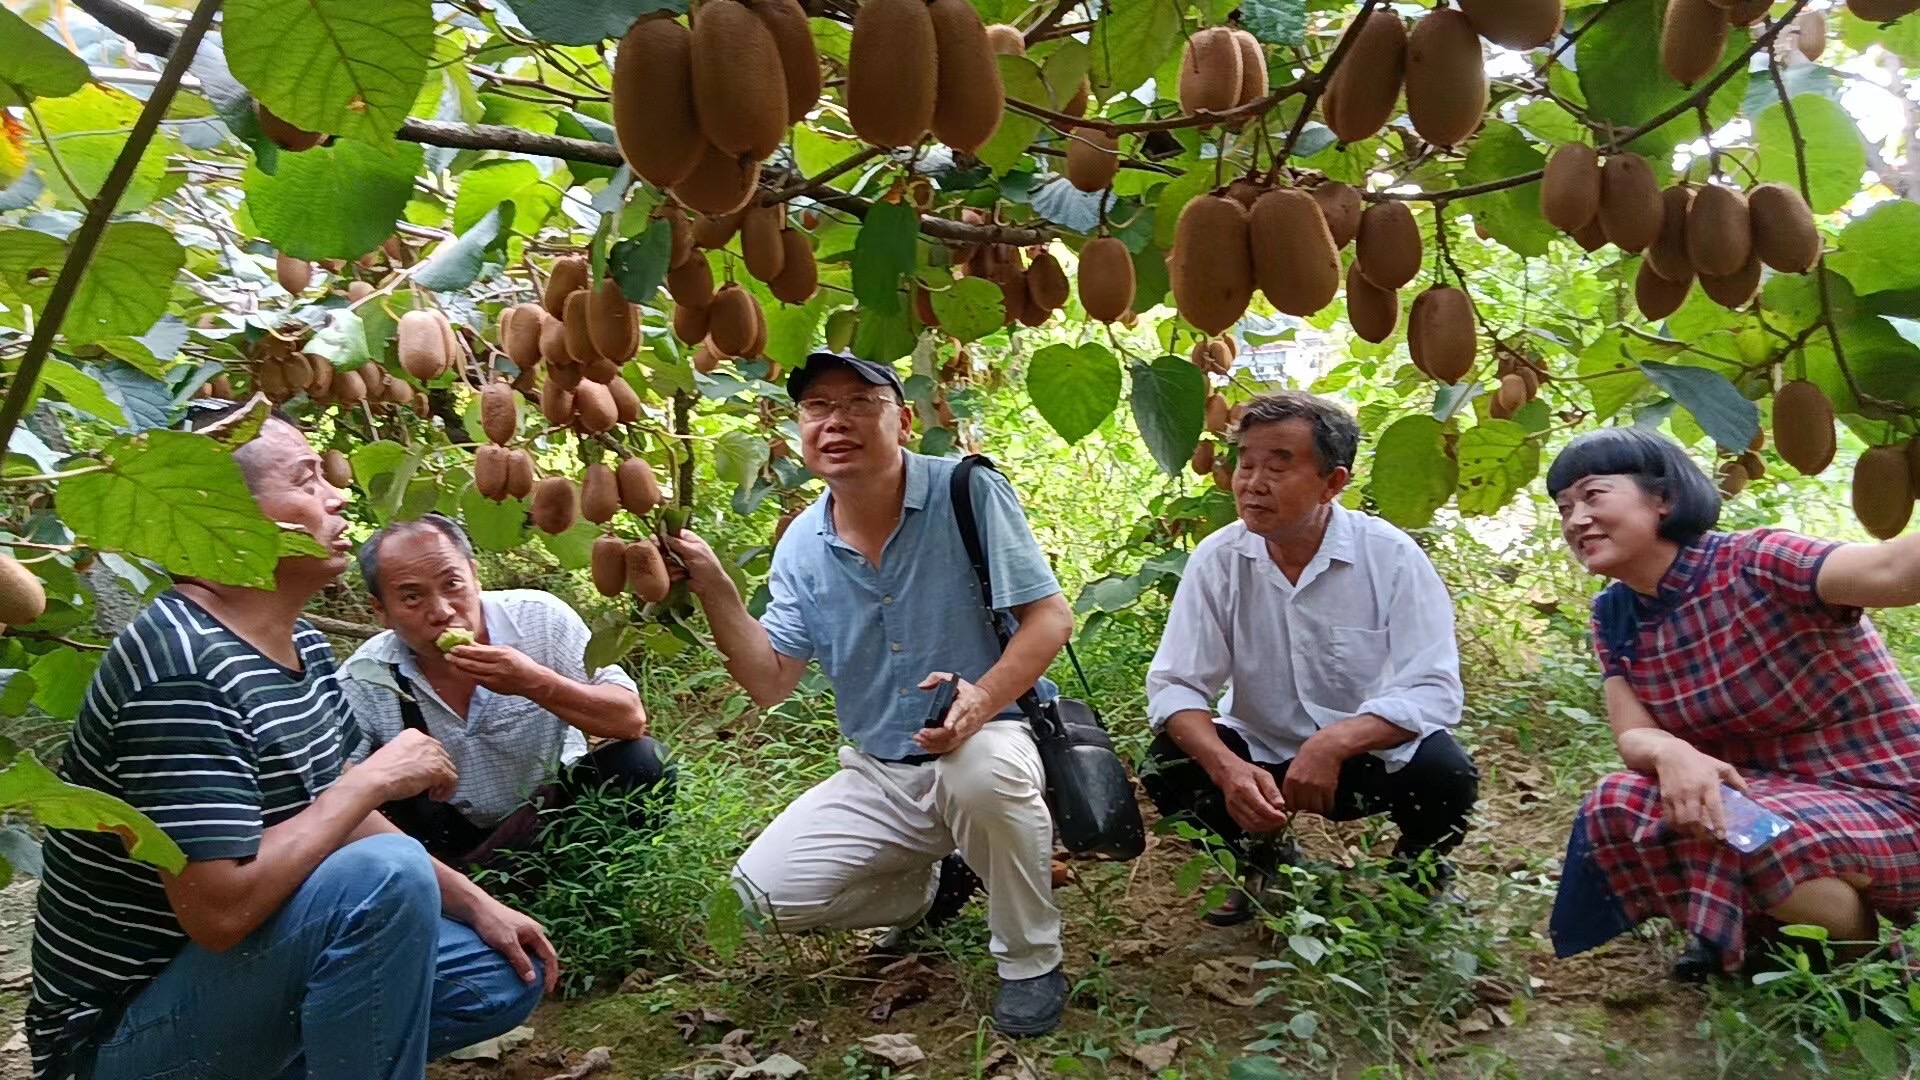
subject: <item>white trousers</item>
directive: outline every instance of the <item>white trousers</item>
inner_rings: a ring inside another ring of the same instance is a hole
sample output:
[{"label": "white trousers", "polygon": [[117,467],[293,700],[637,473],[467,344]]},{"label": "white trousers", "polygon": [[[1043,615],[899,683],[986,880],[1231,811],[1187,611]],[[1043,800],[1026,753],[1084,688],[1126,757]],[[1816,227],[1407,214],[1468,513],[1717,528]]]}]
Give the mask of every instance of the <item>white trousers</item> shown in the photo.
[{"label": "white trousers", "polygon": [[732,877],[744,900],[784,932],[821,928],[856,929],[910,925],[926,914],[936,890],[938,860],[957,850],[987,884],[991,949],[1003,978],[1018,979],[1046,974],[1061,963],[1060,918],[1051,893],[1052,820],[1043,799],[1044,771],[1034,740],[1023,722],[1005,720],[990,722],[956,750],[929,764],[907,765],[882,762],[847,746],[840,749],[840,771],[802,795],[775,819],[740,858]]}]

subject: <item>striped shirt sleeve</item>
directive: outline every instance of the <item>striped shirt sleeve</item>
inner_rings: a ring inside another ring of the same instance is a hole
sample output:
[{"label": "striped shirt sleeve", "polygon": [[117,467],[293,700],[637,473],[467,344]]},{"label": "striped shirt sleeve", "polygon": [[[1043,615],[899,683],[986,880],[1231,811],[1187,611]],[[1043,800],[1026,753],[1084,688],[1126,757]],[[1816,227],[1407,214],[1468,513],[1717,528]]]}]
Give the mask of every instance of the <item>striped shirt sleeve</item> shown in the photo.
[{"label": "striped shirt sleeve", "polygon": [[263,828],[261,807],[265,804],[259,784],[252,737],[242,717],[215,686],[194,677],[148,684],[122,704],[112,724],[117,753],[113,768],[123,798],[155,821],[182,849],[191,861],[247,858],[256,855]]}]

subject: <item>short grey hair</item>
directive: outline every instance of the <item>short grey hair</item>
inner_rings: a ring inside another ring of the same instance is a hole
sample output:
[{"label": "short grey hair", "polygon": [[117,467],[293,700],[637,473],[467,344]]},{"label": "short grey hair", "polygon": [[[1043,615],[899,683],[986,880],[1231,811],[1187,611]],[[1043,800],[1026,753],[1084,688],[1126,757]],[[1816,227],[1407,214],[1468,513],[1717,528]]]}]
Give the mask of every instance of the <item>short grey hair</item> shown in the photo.
[{"label": "short grey hair", "polygon": [[471,563],[475,557],[474,548],[467,533],[457,521],[438,512],[431,512],[418,519],[390,524],[377,530],[361,545],[357,557],[358,566],[368,594],[376,599],[380,597],[379,578],[379,549],[387,539],[424,529],[436,531],[448,539],[462,556]]},{"label": "short grey hair", "polygon": [[1357,422],[1346,410],[1331,400],[1301,391],[1285,390],[1259,396],[1246,403],[1240,419],[1233,432],[1232,439],[1236,447],[1246,432],[1258,426],[1298,419],[1307,421],[1312,430],[1316,456],[1321,475],[1328,475],[1337,467],[1352,470],[1360,437]]}]

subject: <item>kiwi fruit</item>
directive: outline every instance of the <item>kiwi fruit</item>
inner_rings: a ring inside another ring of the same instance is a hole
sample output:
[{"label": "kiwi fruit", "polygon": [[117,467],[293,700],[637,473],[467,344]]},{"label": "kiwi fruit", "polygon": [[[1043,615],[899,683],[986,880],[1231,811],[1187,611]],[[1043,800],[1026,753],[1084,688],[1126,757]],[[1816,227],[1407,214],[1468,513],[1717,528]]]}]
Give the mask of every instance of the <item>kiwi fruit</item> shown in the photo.
[{"label": "kiwi fruit", "polygon": [[1750,26],[1759,21],[1767,14],[1774,0],[1735,0],[1727,9],[1730,24],[1735,27],[1743,27]]},{"label": "kiwi fruit", "polygon": [[1460,0],[1460,6],[1476,33],[1489,41],[1508,49],[1521,50],[1533,49],[1547,44],[1561,28],[1564,16],[1563,0]]},{"label": "kiwi fruit", "polygon": [[1889,540],[1900,534],[1910,520],[1914,504],[1907,453],[1900,447],[1880,446],[1868,450],[1858,458],[1852,480],[1852,507],[1856,517],[1867,531],[1880,540]]},{"label": "kiwi fruit", "polygon": [[1731,498],[1741,493],[1750,482],[1750,478],[1737,460],[1726,460],[1717,469],[1718,488],[1723,497]]},{"label": "kiwi fruit", "polygon": [[1653,272],[1671,282],[1690,284],[1694,277],[1694,268],[1687,249],[1687,225],[1694,193],[1690,187],[1676,184],[1662,191],[1663,210],[1661,231],[1645,253],[1646,263]]},{"label": "kiwi fruit", "polygon": [[564,387],[551,383],[543,391],[540,401],[542,416],[552,426],[563,426],[571,423],[574,414],[573,387]]},{"label": "kiwi fruit", "polygon": [[1348,184],[1336,181],[1325,181],[1312,189],[1311,193],[1319,206],[1336,248],[1343,250],[1355,240],[1364,208],[1359,192]]},{"label": "kiwi fruit", "polygon": [[46,607],[45,587],[31,569],[10,555],[0,555],[0,625],[17,626],[31,623],[44,614]]},{"label": "kiwi fruit", "polygon": [[1750,190],[1747,195],[1753,253],[1768,267],[1783,273],[1804,273],[1816,266],[1823,245],[1808,205],[1797,189],[1778,183],[1763,183]]},{"label": "kiwi fruit", "polygon": [[1846,7],[1854,16],[1871,23],[1888,23],[1920,9],[1920,0],[1846,0]]},{"label": "kiwi fruit", "polygon": [[311,283],[313,266],[306,260],[297,259],[279,252],[276,256],[276,277],[279,284],[285,291],[294,296],[304,293]]},{"label": "kiwi fruit", "polygon": [[665,599],[673,586],[663,556],[654,540],[641,540],[627,544],[624,551],[625,568],[629,586],[635,596],[644,602],[657,603]]},{"label": "kiwi fruit", "polygon": [[1099,129],[1082,126],[1072,129],[1067,138],[1066,161],[1066,176],[1071,185],[1083,192],[1099,192],[1111,187],[1119,167],[1118,138]]},{"label": "kiwi fruit", "polygon": [[1269,72],[1265,54],[1261,44],[1255,36],[1243,29],[1236,28],[1232,31],[1240,57],[1240,84],[1235,106],[1243,106],[1253,103],[1268,93],[1269,85]]},{"label": "kiwi fruit", "polygon": [[1211,474],[1214,467],[1215,457],[1214,444],[1210,441],[1202,440],[1196,447],[1190,462],[1191,469],[1197,476],[1207,476]]},{"label": "kiwi fruit", "polygon": [[1422,240],[1411,210],[1404,201],[1390,200],[1373,204],[1363,212],[1356,238],[1355,260],[1368,280],[1382,289],[1397,290],[1412,281],[1419,272],[1423,259]]},{"label": "kiwi fruit", "polygon": [[641,402],[638,394],[624,377],[616,377],[605,383],[614,402],[616,413],[616,422],[623,425],[633,423],[639,418],[641,411]]},{"label": "kiwi fruit", "polygon": [[995,53],[976,9],[968,0],[931,0],[927,7],[933,26],[937,57],[935,105],[931,122],[932,135],[957,152],[972,154],[989,141],[1000,126],[1005,108],[1005,93]]},{"label": "kiwi fruit", "polygon": [[692,36],[684,25],[670,18],[660,17],[638,19],[623,37],[616,52],[610,94],[615,139],[622,156],[635,175],[657,186],[672,187],[690,174],[706,150],[707,140],[699,125],[694,105],[692,63]]},{"label": "kiwi fruit", "polygon": [[1122,241],[1112,236],[1102,236],[1089,241],[1081,250],[1079,264],[1079,295],[1083,307],[1090,318],[1109,323],[1119,320],[1133,305],[1136,286],[1135,273],[1131,256]]},{"label": "kiwi fruit", "polygon": [[496,445],[506,445],[513,439],[517,426],[516,395],[506,382],[494,382],[485,387],[481,394],[480,408],[482,429],[488,439]]},{"label": "kiwi fruit", "polygon": [[1510,373],[1502,377],[1493,402],[1510,416],[1528,401],[1527,385],[1521,375]]},{"label": "kiwi fruit", "polygon": [[932,128],[939,89],[937,30],[927,0],[863,0],[854,21],[845,86],[845,103],[853,131],[864,141],[880,147],[916,146]]},{"label": "kiwi fruit", "polygon": [[618,412],[607,384],[591,381],[584,381],[573,391],[574,417],[580,430],[589,435],[596,435],[612,429],[618,419]]},{"label": "kiwi fruit", "polygon": [[1255,282],[1271,304],[1282,313],[1304,317],[1318,312],[1335,298],[1342,278],[1338,251],[1317,201],[1310,194],[1297,189],[1284,188],[1268,191],[1257,200],[1249,216],[1249,238]]},{"label": "kiwi fruit", "polygon": [[549,319],[543,308],[534,304],[521,304],[507,310],[502,316],[501,343],[510,360],[520,371],[528,371],[537,366],[541,360],[540,337],[544,325]]},{"label": "kiwi fruit", "polygon": [[672,329],[677,339],[688,345],[696,344],[705,338],[709,331],[709,307],[678,302],[674,307],[672,318]]},{"label": "kiwi fruit", "polygon": [[1454,286],[1435,284],[1416,297],[1409,313],[1408,334],[1409,349],[1415,365],[1440,382],[1457,383],[1471,371],[1477,347],[1471,303],[1465,292]]},{"label": "kiwi fruit", "polygon": [[1349,322],[1357,336],[1373,344],[1381,344],[1392,336],[1399,321],[1399,299],[1397,291],[1381,288],[1370,281],[1361,273],[1357,259],[1346,269],[1345,290]]},{"label": "kiwi fruit", "polygon": [[1024,36],[1018,28],[1007,24],[994,24],[986,27],[985,33],[990,47],[997,55],[1026,56],[1026,47]]},{"label": "kiwi fruit", "polygon": [[654,471],[644,458],[630,457],[622,460],[615,471],[616,486],[620,503],[626,510],[637,516],[644,516],[652,512],[662,502],[662,492]]},{"label": "kiwi fruit", "polygon": [[779,48],[766,22],[737,0],[710,0],[696,8],[692,19],[691,48],[694,111],[707,141],[722,154],[760,161],[777,151],[788,129],[787,87]]},{"label": "kiwi fruit", "polygon": [[703,308],[710,304],[714,296],[715,286],[710,263],[705,256],[696,256],[681,266],[670,269],[666,277],[666,288],[676,304]]},{"label": "kiwi fruit", "polygon": [[561,371],[574,368],[579,362],[574,356],[568,344],[566,327],[563,319],[548,315],[540,321],[539,342],[540,357],[548,366],[551,378]]},{"label": "kiwi fruit", "polygon": [[817,48],[807,18],[807,12],[797,0],[753,0],[752,11],[765,25],[773,40],[779,57],[786,98],[786,122],[789,126],[801,123],[818,102],[823,84]]},{"label": "kiwi fruit", "polygon": [[613,535],[602,535],[595,540],[591,548],[590,561],[590,573],[595,588],[602,596],[613,597],[621,595],[625,590],[627,583],[625,544]]},{"label": "kiwi fruit", "polygon": [[1188,38],[1178,73],[1177,94],[1183,113],[1190,116],[1202,113],[1222,113],[1238,104],[1241,84],[1241,58],[1240,49],[1231,29],[1222,25],[1196,31]]},{"label": "kiwi fruit", "polygon": [[1586,225],[1572,232],[1570,236],[1583,250],[1589,253],[1595,252],[1607,245],[1607,238],[1597,216]]},{"label": "kiwi fruit", "polygon": [[[319,145],[327,138],[326,134],[305,130],[282,119],[256,100],[255,105],[256,117],[262,133],[280,149],[295,152],[303,152]],[[10,620],[4,624],[12,625]]]},{"label": "kiwi fruit", "polygon": [[1741,467],[1751,479],[1756,480],[1763,478],[1766,473],[1766,466],[1763,458],[1756,451],[1748,451],[1741,454],[1737,460]]},{"label": "kiwi fruit", "polygon": [[1662,226],[1664,210],[1661,191],[1646,160],[1637,154],[1623,153],[1609,157],[1602,168],[1602,182],[1597,218],[1606,240],[1624,252],[1637,253],[1645,250],[1658,236]]},{"label": "kiwi fruit", "polygon": [[1593,221],[1598,211],[1601,192],[1601,169],[1597,153],[1593,148],[1580,143],[1565,143],[1555,149],[1546,163],[1541,189],[1541,212],[1548,223],[1572,235]]},{"label": "kiwi fruit", "polygon": [[1660,51],[1662,64],[1667,74],[1684,86],[1692,86],[1715,70],[1721,60],[1730,30],[1727,12],[1712,0],[1668,0],[1663,21]]},{"label": "kiwi fruit", "polygon": [[743,260],[750,275],[759,281],[770,282],[779,276],[784,269],[786,249],[782,237],[786,214],[783,206],[756,206],[747,210],[740,233]]},{"label": "kiwi fruit", "polygon": [[596,462],[587,466],[583,474],[580,491],[580,513],[587,521],[603,525],[612,519],[620,508],[613,469],[603,463]]},{"label": "kiwi fruit", "polygon": [[535,477],[534,464],[530,453],[523,449],[515,449],[507,451],[506,468],[506,493],[508,497],[517,499],[526,498],[531,494],[535,486]]},{"label": "kiwi fruit", "polygon": [[796,229],[786,229],[781,232],[780,239],[783,250],[783,265],[781,273],[767,282],[770,293],[780,302],[790,304],[805,304],[818,292],[818,268],[810,240],[806,234]]},{"label": "kiwi fruit", "polygon": [[695,254],[694,232],[690,218],[682,206],[667,202],[659,210],[657,216],[669,224],[670,248],[669,269],[681,267]]},{"label": "kiwi fruit", "polygon": [[725,247],[739,231],[744,221],[745,210],[719,215],[702,214],[692,220],[691,233],[694,246],[701,249],[716,250]]},{"label": "kiwi fruit", "polygon": [[590,293],[587,304],[587,320],[590,339],[595,351],[601,356],[616,362],[623,362],[635,355],[639,345],[640,321],[638,310],[627,299],[616,281],[609,277]]},{"label": "kiwi fruit", "polygon": [[1387,10],[1375,10],[1348,28],[1347,33],[1357,35],[1327,85],[1321,104],[1323,118],[1342,143],[1358,142],[1378,133],[1392,116],[1406,75],[1408,41],[1405,26],[1400,17]]},{"label": "kiwi fruit", "polygon": [[1408,39],[1404,80],[1409,117],[1416,132],[1425,140],[1439,147],[1453,147],[1463,142],[1478,129],[1489,103],[1489,85],[1480,41],[1466,15],[1453,8],[1435,8],[1419,19]]},{"label": "kiwi fruit", "polygon": [[1236,201],[1221,195],[1203,195],[1189,202],[1178,219],[1170,269],[1171,288],[1179,314],[1203,332],[1212,336],[1224,332],[1245,314],[1254,286],[1247,210]]},{"label": "kiwi fruit", "polygon": [[1808,61],[1817,61],[1825,50],[1828,28],[1827,18],[1824,12],[1816,10],[1803,10],[1794,21],[1795,46]]},{"label": "kiwi fruit", "polygon": [[351,304],[358,304],[374,294],[374,286],[366,281],[356,280],[347,283],[346,294]]},{"label": "kiwi fruit", "polygon": [[1723,277],[1736,273],[1746,264],[1752,252],[1752,233],[1747,201],[1740,192],[1725,186],[1709,184],[1695,192],[1686,219],[1686,243],[1689,260],[1695,272],[1701,276]]},{"label": "kiwi fruit", "polygon": [[1042,251],[1033,257],[1025,273],[1025,283],[1031,308],[1050,313],[1064,307],[1070,296],[1070,284],[1063,268],[1050,252]]},{"label": "kiwi fruit", "polygon": [[709,340],[703,340],[695,348],[690,358],[690,363],[696,372],[703,374],[710,374],[717,370],[724,359]]},{"label": "kiwi fruit", "polygon": [[[348,408],[356,407],[367,400],[367,390],[363,376],[357,371],[336,372],[331,390],[334,400],[342,406]],[[221,394],[216,390],[214,396],[226,399],[231,394]]]},{"label": "kiwi fruit", "polygon": [[473,481],[474,487],[482,497],[498,502],[507,498],[508,476],[512,452],[501,446],[489,443],[478,447],[475,451]]},{"label": "kiwi fruit", "polygon": [[583,367],[579,365],[549,368],[548,386],[570,392],[575,389],[583,380]]},{"label": "kiwi fruit", "polygon": [[1651,321],[1659,321],[1673,314],[1684,302],[1692,285],[1692,278],[1675,281],[1656,271],[1650,258],[1643,261],[1637,273],[1634,287],[1636,305],[1644,317]]},{"label": "kiwi fruit", "polygon": [[562,257],[556,260],[549,275],[543,296],[542,305],[549,315],[557,319],[564,318],[566,299],[575,292],[587,288],[590,282],[590,268],[586,256],[575,254]]},{"label": "kiwi fruit", "polygon": [[1779,456],[1803,475],[1811,476],[1819,474],[1832,462],[1836,448],[1833,405],[1823,391],[1814,383],[1802,379],[1786,382],[1775,394],[1773,405],[1773,443]]},{"label": "kiwi fruit", "polygon": [[531,515],[534,526],[551,535],[558,535],[572,527],[578,517],[578,500],[575,485],[569,478],[555,475],[540,479],[533,489]]},{"label": "kiwi fruit", "polygon": [[716,294],[709,309],[709,339],[716,350],[728,356],[741,357],[749,355],[758,330],[757,304],[751,293],[735,284],[729,283]]},{"label": "kiwi fruit", "polygon": [[1749,253],[1746,263],[1731,275],[1700,275],[1699,280],[1702,290],[1715,302],[1729,309],[1740,308],[1750,301],[1758,289],[1761,275],[1761,267],[1758,258]]},{"label": "kiwi fruit", "polygon": [[710,145],[692,172],[670,189],[675,198],[685,207],[705,214],[730,215],[745,208],[756,193],[761,169],[758,160],[749,156],[728,154]]},{"label": "kiwi fruit", "polygon": [[581,365],[589,363],[600,355],[593,342],[590,313],[591,289],[582,288],[569,296],[565,303],[562,321],[567,351]]},{"label": "kiwi fruit", "polygon": [[433,312],[422,310],[408,311],[399,318],[395,333],[398,357],[403,368],[414,378],[424,382],[437,378],[447,370],[450,362],[446,349],[446,339]]},{"label": "kiwi fruit", "polygon": [[1206,430],[1217,435],[1226,433],[1229,422],[1229,406],[1224,397],[1218,393],[1212,393],[1206,398],[1204,415]]}]

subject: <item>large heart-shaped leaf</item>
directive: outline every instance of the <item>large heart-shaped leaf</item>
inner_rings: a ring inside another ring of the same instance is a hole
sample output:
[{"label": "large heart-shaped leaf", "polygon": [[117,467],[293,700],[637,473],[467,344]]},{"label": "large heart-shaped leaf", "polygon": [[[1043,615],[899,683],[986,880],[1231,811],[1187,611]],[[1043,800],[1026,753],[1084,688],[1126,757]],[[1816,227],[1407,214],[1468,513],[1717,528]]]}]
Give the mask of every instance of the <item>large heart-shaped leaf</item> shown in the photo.
[{"label": "large heart-shaped leaf", "polygon": [[1205,425],[1205,408],[1208,388],[1205,374],[1184,358],[1165,354],[1149,364],[1137,361],[1131,365],[1132,390],[1131,401],[1134,418],[1144,440],[1157,463],[1170,475],[1178,475],[1191,459]]},{"label": "large heart-shaped leaf", "polygon": [[[60,328],[69,343],[78,345],[115,337],[132,337],[146,333],[164,314],[175,276],[185,264],[185,252],[167,229],[153,223],[128,221],[108,224]],[[66,244],[59,239],[32,229],[0,230],[0,278],[38,313],[43,311],[66,256]]]},{"label": "large heart-shaped leaf", "polygon": [[1423,528],[1431,523],[1433,513],[1455,493],[1457,466],[1445,451],[1443,425],[1430,415],[1412,415],[1397,420],[1380,435],[1368,476],[1368,488],[1383,517],[1403,528]]},{"label": "large heart-shaped leaf", "polygon": [[863,308],[880,315],[892,315],[901,312],[900,286],[902,277],[914,270],[919,216],[912,206],[903,203],[881,202],[872,207],[858,235],[852,259],[852,291]]},{"label": "large heart-shaped leaf", "polygon": [[1457,447],[1459,474],[1458,506],[1462,514],[1472,516],[1493,514],[1506,505],[1520,489],[1533,480],[1538,470],[1540,450],[1523,426],[1509,420],[1488,420],[1460,434]]},{"label": "large heart-shaped leaf", "polygon": [[132,857],[177,874],[186,866],[186,857],[175,842],[144,815],[124,801],[100,791],[63,782],[30,752],[21,752],[0,775],[0,807],[26,812],[42,824],[54,828],[82,829],[94,831],[127,830],[135,841],[129,850]]},{"label": "large heart-shaped leaf", "polygon": [[255,165],[245,174],[246,207],[262,237],[283,253],[303,259],[354,259],[374,249],[392,234],[412,192],[414,176],[422,165],[422,147],[408,142],[382,148],[342,138],[331,145],[280,156],[276,171],[270,176]]},{"label": "large heart-shaped leaf", "polygon": [[17,14],[0,5],[0,108],[17,106],[41,97],[60,98],[72,94],[86,84],[90,76],[85,61],[27,23]]},{"label": "large heart-shaped leaf", "polygon": [[424,82],[435,41],[432,0],[226,0],[222,17],[222,40],[231,72],[273,113],[289,123],[313,131],[335,133],[385,143],[403,124]]},{"label": "large heart-shaped leaf", "polygon": [[1075,443],[1098,428],[1119,404],[1122,382],[1119,362],[1105,346],[1091,342],[1078,346],[1055,344],[1037,351],[1029,362],[1026,387],[1037,411],[1066,442]]}]

